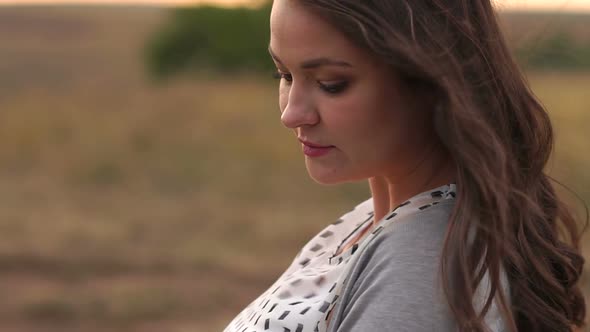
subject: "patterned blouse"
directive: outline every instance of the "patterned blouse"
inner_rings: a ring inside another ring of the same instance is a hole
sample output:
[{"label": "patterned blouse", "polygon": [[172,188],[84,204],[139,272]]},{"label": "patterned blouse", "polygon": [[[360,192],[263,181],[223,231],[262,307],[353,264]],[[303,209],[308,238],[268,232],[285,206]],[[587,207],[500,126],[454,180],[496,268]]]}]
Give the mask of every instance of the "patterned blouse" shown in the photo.
[{"label": "patterned blouse", "polygon": [[224,330],[224,332],[327,332],[331,313],[338,299],[355,253],[371,238],[377,235],[387,224],[401,220],[407,216],[428,208],[446,199],[454,199],[456,192],[456,184],[448,184],[417,194],[385,215],[377,224],[372,232],[367,232],[351,247],[336,255],[340,248],[356,235],[372,225],[373,217],[373,200],[370,198],[362,202],[323,229],[302,248],[286,271],[263,293],[239,313]]}]

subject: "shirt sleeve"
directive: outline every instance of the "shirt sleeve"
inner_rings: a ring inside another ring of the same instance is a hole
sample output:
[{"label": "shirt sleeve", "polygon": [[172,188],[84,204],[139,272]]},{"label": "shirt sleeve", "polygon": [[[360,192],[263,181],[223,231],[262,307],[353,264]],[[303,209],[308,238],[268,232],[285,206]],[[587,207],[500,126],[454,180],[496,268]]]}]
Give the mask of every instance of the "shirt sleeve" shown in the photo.
[{"label": "shirt sleeve", "polygon": [[342,304],[343,308],[341,316],[334,331],[341,332],[391,331],[400,332],[410,332],[455,331],[456,327],[445,300],[439,281],[439,262],[444,234],[447,222],[441,218],[441,214],[424,211],[418,220],[409,220],[385,230],[369,244],[360,257],[351,276],[349,291]]}]

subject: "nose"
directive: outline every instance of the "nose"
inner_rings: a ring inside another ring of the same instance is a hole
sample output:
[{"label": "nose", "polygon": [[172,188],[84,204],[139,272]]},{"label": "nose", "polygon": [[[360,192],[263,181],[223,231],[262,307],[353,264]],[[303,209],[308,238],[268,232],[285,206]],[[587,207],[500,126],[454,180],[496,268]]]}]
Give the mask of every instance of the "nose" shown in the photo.
[{"label": "nose", "polygon": [[319,120],[319,115],[316,110],[310,94],[305,91],[302,86],[296,86],[294,83],[283,97],[287,99],[281,101],[281,106],[282,112],[281,117],[281,121],[285,127],[293,129],[306,125],[315,125]]}]

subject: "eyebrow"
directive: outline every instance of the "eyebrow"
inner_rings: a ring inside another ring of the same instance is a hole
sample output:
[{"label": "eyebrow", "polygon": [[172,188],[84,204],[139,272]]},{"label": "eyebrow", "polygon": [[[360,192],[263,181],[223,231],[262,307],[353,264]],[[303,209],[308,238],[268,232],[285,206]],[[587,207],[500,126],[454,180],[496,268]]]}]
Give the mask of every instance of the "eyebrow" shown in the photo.
[{"label": "eyebrow", "polygon": [[[316,68],[322,66],[334,66],[349,67],[353,67],[350,63],[325,57],[320,57],[318,58],[310,59],[302,62],[300,67],[303,69],[311,69]],[[278,57],[274,53],[269,44],[268,50],[272,58],[277,62],[282,65],[284,65]]]}]

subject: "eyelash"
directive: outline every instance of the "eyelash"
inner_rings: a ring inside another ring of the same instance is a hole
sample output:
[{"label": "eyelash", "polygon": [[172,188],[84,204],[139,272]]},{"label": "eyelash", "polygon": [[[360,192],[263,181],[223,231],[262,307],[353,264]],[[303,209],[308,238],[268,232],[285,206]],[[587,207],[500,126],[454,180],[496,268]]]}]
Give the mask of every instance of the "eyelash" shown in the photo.
[{"label": "eyelash", "polygon": [[[336,84],[331,85],[327,85],[319,84],[321,89],[327,93],[333,95],[339,94],[340,93],[344,91],[348,86],[348,82],[344,81]],[[292,81],[292,76],[291,74],[287,74],[277,71],[273,73],[273,78],[278,79],[284,79],[289,83],[293,82]]]}]

